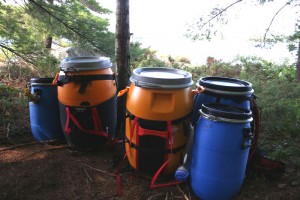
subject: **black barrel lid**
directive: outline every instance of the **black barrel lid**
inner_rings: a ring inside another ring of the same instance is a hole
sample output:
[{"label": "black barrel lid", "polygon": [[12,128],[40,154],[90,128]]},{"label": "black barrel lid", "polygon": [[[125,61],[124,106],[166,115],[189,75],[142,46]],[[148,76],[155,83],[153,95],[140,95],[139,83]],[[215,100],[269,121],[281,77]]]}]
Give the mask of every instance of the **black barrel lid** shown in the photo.
[{"label": "black barrel lid", "polygon": [[183,70],[176,69],[172,68],[154,67],[147,67],[145,68],[140,68],[134,69],[131,78],[130,76],[130,81],[136,85],[137,86],[147,88],[157,88],[170,89],[185,88],[191,86],[193,83],[192,79],[192,75],[190,73]]},{"label": "black barrel lid", "polygon": [[52,83],[54,79],[55,78],[31,78],[30,81],[30,83]]},{"label": "black barrel lid", "polygon": [[112,64],[109,58],[105,57],[70,57],[63,59],[60,64],[60,70],[66,72],[73,72],[84,71],[97,70],[102,69],[109,68],[113,65]]},{"label": "black barrel lid", "polygon": [[223,77],[215,76],[207,76],[209,77],[204,77],[200,78],[198,84],[197,82],[197,86],[202,86],[205,88],[210,89],[223,91],[238,92],[253,92],[252,88],[252,84],[246,81],[238,79],[232,78]]},{"label": "black barrel lid", "polygon": [[215,117],[220,118],[235,120],[248,120],[252,118],[252,114],[251,110],[249,110],[241,108],[223,104],[211,103],[209,104],[203,104],[200,112],[206,115]]}]

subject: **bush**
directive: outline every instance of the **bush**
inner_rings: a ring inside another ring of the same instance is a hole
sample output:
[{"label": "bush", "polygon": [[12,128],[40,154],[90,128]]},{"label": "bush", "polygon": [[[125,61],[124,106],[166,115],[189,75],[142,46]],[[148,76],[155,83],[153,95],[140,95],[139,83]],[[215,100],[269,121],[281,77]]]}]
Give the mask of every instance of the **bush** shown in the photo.
[{"label": "bush", "polygon": [[29,119],[28,103],[26,98],[23,97],[21,89],[15,89],[11,87],[5,86],[4,84],[0,83],[0,97],[1,95],[0,104],[0,132],[1,138],[9,136],[22,134],[30,132]]},{"label": "bush", "polygon": [[276,64],[257,58],[242,58],[243,67],[240,78],[252,82],[255,93],[258,98],[258,103],[261,110],[261,128],[262,132],[259,145],[268,152],[270,156],[284,161],[294,165],[300,167],[300,160],[298,156],[300,153],[300,147],[299,143],[300,137],[300,84],[294,80],[295,72],[295,68],[292,66],[285,63],[281,65]]}]

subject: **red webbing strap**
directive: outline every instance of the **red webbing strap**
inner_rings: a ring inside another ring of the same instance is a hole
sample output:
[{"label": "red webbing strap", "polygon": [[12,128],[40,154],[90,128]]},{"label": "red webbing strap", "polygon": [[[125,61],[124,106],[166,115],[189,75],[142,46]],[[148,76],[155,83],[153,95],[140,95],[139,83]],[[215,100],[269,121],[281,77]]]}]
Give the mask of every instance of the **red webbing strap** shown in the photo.
[{"label": "red webbing strap", "polygon": [[128,152],[126,152],[124,156],[123,157],[123,158],[120,162],[117,168],[115,175],[116,175],[117,191],[118,196],[121,197],[123,194],[122,188],[120,175],[121,167],[123,163],[123,162],[127,156]]},{"label": "red webbing strap", "polygon": [[169,134],[169,148],[172,154],[173,137],[172,128],[172,124],[170,120],[168,120],[167,123],[167,130]]},{"label": "red webbing strap", "polygon": [[253,114],[254,122],[254,141],[252,146],[251,147],[250,152],[248,158],[248,162],[250,162],[253,158],[255,154],[258,143],[259,138],[260,134],[260,111],[256,102],[255,98],[252,98],[250,104],[251,102],[251,110]]},{"label": "red webbing strap", "polygon": [[69,127],[70,115],[70,111],[68,107],[66,107],[66,123],[64,128],[64,132],[66,135],[70,135],[71,129]]},{"label": "red webbing strap", "polygon": [[[170,160],[171,159],[167,159],[157,171],[153,177],[151,182],[150,184],[150,188],[153,189],[160,187],[163,187],[170,186],[182,183],[181,181],[174,181],[166,183],[160,184],[156,184],[155,186],[155,183],[158,177],[161,172],[167,165]],[[171,122],[169,119],[167,122],[167,130],[169,134],[168,139],[169,137],[169,148],[172,154],[173,137],[172,134],[172,129]]]},{"label": "red webbing strap", "polygon": [[103,131],[103,129],[100,117],[96,108],[94,108],[96,107],[92,108],[92,116],[94,124],[95,130],[98,131]]},{"label": "red webbing strap", "polygon": [[131,127],[130,134],[129,143],[131,146],[133,135],[134,130],[137,125],[138,117],[135,117],[133,123]]},{"label": "red webbing strap", "polygon": [[102,130],[102,126],[101,124],[100,117],[96,108],[93,108],[92,110],[92,114],[94,125],[94,126],[96,130],[89,130],[85,129],[81,126],[77,120],[71,113],[69,107],[66,107],[66,113],[67,117],[66,124],[64,130],[66,135],[69,135],[71,131],[71,130],[69,127],[70,120],[82,131],[86,133],[94,135],[99,135],[108,138],[109,136],[107,133]]},{"label": "red webbing strap", "polygon": [[168,133],[167,131],[159,131],[147,129],[145,129],[141,127],[139,127],[139,133],[138,135],[140,136],[151,135],[164,138],[164,139],[168,139],[169,138]]},{"label": "red webbing strap", "polygon": [[155,186],[155,181],[156,181],[159,175],[166,165],[168,164],[169,160],[168,158],[167,162],[166,160],[164,164],[163,162],[163,164],[158,170],[153,177],[150,185],[150,188],[153,189],[160,187],[165,187],[174,185],[182,183],[181,181],[174,181],[166,183],[160,184],[156,184]]}]

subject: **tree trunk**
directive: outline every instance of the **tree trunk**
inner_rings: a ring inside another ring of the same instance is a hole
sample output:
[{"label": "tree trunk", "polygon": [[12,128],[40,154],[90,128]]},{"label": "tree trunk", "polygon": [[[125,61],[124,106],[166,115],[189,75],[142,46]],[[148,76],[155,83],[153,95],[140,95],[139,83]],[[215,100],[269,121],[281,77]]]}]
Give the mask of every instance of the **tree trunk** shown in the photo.
[{"label": "tree trunk", "polygon": [[295,77],[297,82],[300,82],[300,37],[299,40],[298,46],[297,57],[296,70],[296,74]]},{"label": "tree trunk", "polygon": [[51,49],[52,45],[52,39],[54,39],[50,36],[48,36],[45,41],[45,48],[50,49]]},{"label": "tree trunk", "polygon": [[[130,34],[129,27],[129,0],[116,0],[116,30],[115,47],[116,61],[118,76],[118,89],[117,87],[118,92],[123,89],[125,89],[128,85],[129,76],[130,72],[129,63],[130,60],[129,49]],[[126,111],[126,100],[127,96],[123,94],[123,96],[118,98],[117,119],[117,129],[120,134],[124,134],[124,130]]]}]

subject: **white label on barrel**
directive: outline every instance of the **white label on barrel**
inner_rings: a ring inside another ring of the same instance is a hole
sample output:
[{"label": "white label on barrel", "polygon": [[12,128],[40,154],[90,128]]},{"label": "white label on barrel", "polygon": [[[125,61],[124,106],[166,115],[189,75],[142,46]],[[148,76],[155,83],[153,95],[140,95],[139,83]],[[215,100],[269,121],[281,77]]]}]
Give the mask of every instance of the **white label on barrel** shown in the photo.
[{"label": "white label on barrel", "polygon": [[184,75],[172,73],[165,72],[161,72],[155,71],[157,72],[141,72],[140,75],[146,77],[162,78],[166,79],[179,78],[184,78]]},{"label": "white label on barrel", "polygon": [[218,81],[207,81],[209,82],[216,85],[225,86],[229,86],[236,87],[243,86],[243,84],[235,83],[237,82],[232,82]]}]

